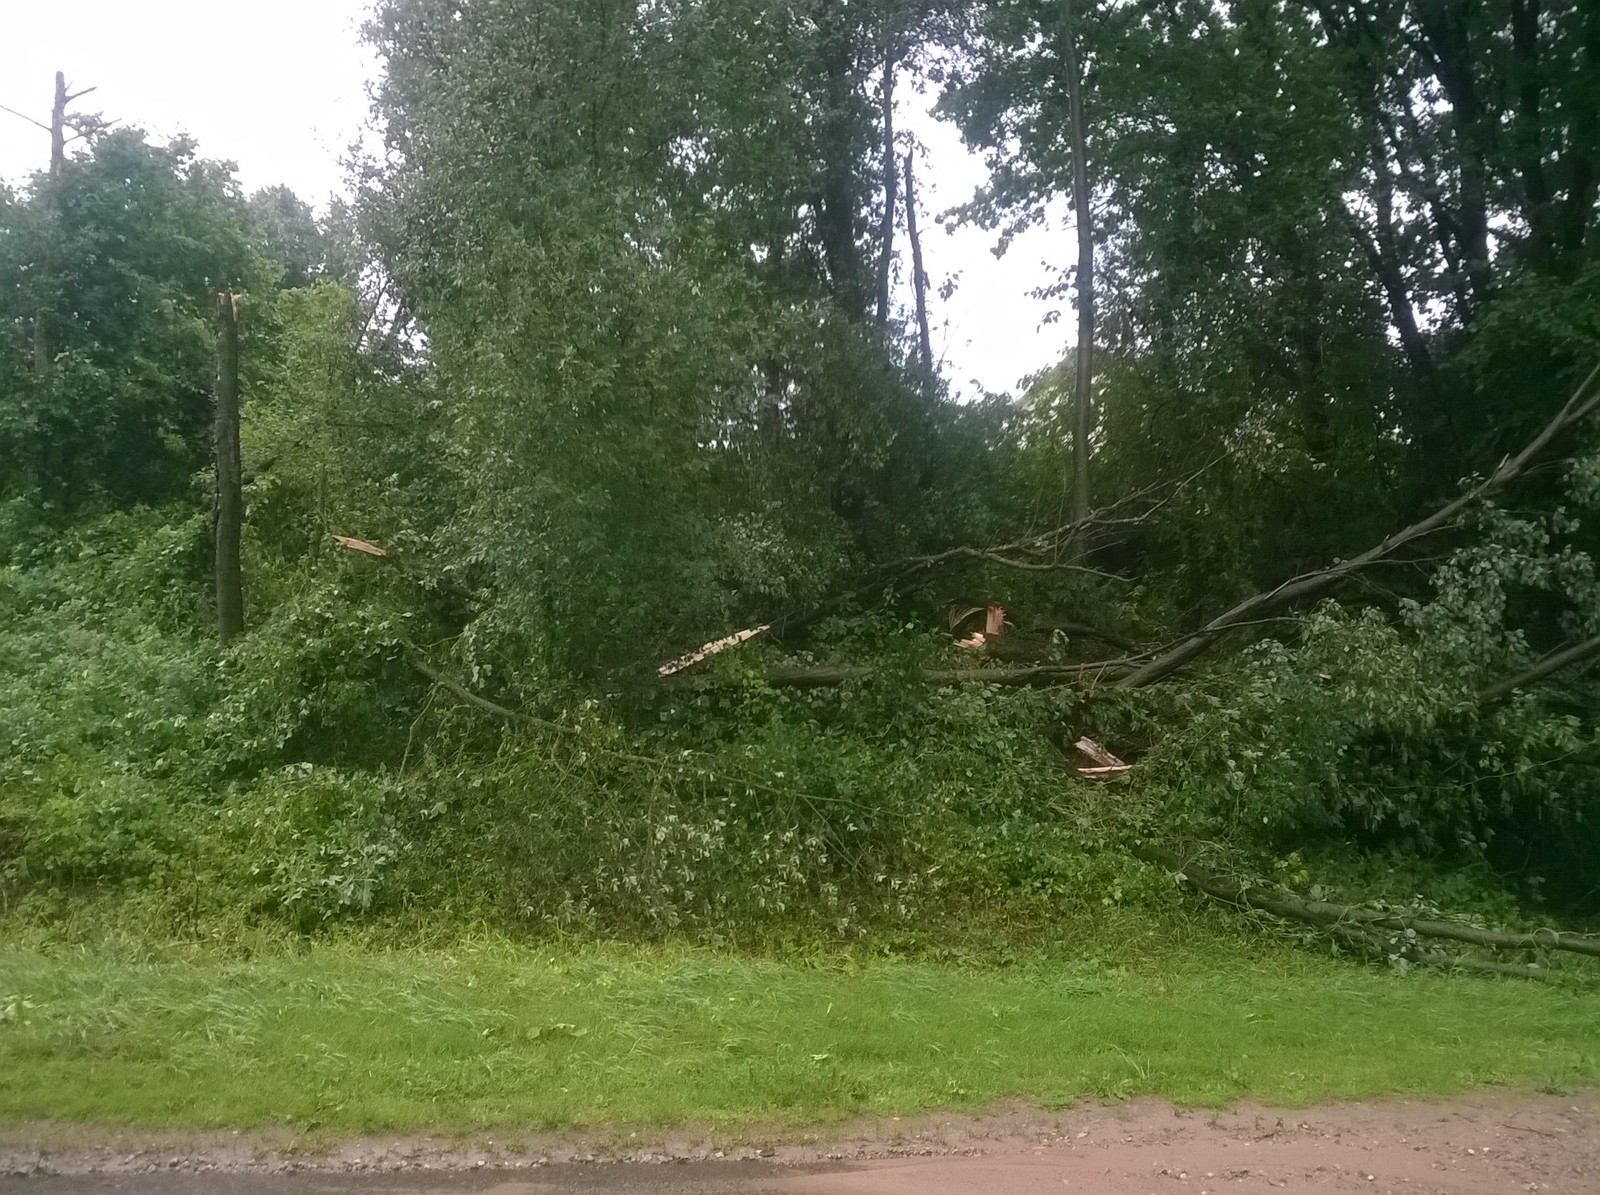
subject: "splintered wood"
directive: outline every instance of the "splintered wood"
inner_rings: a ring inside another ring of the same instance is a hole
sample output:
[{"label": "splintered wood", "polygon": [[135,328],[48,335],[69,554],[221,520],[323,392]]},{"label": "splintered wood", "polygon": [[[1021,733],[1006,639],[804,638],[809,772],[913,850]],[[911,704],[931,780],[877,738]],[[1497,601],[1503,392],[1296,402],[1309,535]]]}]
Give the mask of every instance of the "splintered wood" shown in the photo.
[{"label": "splintered wood", "polygon": [[757,627],[747,629],[707,644],[695,651],[658,667],[658,676],[665,678],[671,676],[729,648],[743,643],[762,634],[771,629],[771,624],[764,624]]},{"label": "splintered wood", "polygon": [[953,615],[950,620],[950,628],[954,632],[974,614],[985,614],[984,628],[956,641],[957,646],[971,650],[981,650],[992,639],[1002,634],[1007,624],[1005,608],[997,603],[990,603],[985,606],[972,607]]},{"label": "splintered wood", "polygon": [[388,555],[387,551],[366,541],[352,537],[337,534],[333,534],[332,538],[337,543],[348,550],[380,558]]},{"label": "splintered wood", "polygon": [[1076,765],[1076,771],[1082,777],[1089,780],[1102,780],[1128,771],[1132,766],[1108,751],[1095,741],[1087,737],[1082,737],[1074,743],[1074,747],[1089,763]]}]

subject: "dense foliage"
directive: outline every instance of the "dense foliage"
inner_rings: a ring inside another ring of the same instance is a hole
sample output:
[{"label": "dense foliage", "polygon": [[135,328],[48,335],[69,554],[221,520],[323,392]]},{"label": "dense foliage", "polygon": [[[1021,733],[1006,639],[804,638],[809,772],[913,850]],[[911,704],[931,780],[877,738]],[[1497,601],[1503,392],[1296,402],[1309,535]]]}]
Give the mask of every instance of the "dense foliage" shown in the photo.
[{"label": "dense foliage", "polygon": [[[1106,641],[1157,645],[1243,597],[1360,551],[1455,493],[1545,424],[1600,353],[1600,13],[1574,0],[1086,3],[1069,28],[1054,0],[540,2],[382,0],[367,30],[385,68],[376,104],[384,151],[324,220],[283,187],[244,197],[226,166],[97,122],[73,157],[0,193],[0,897],[17,915],[68,918],[87,901],[173,928],[233,919],[316,929],[351,919],[496,924],[531,933],[700,934],[742,941],[791,931],[923,941],[955,923],[1037,928],[1174,898],[1170,878],[1125,853],[1140,836],[1181,833],[1358,887],[1471,874],[1477,899],[1600,903],[1600,688],[1591,657],[1517,687],[1500,686],[1549,653],[1600,636],[1600,434],[1580,426],[1505,493],[1314,607],[1281,611],[1149,689],[1097,685],[1093,668],[1054,688],[924,684],[924,671],[980,668],[946,616],[997,602],[1014,624],[984,647],[997,666],[1096,661]],[[894,96],[927,86],[994,170],[964,215],[1005,234],[1044,217],[1072,184],[1062,48],[1072,37],[1082,66],[1103,318],[1091,442],[1098,529],[1067,534],[1070,367],[1047,371],[1025,395],[957,404],[916,352]],[[216,648],[209,609],[211,304],[217,290],[244,291],[247,635]],[[657,665],[716,637],[777,619],[774,633],[663,682]],[[1136,763],[1121,779],[1086,784],[1065,759],[1088,732]],[[854,666],[841,684],[790,687],[781,669]]]}]

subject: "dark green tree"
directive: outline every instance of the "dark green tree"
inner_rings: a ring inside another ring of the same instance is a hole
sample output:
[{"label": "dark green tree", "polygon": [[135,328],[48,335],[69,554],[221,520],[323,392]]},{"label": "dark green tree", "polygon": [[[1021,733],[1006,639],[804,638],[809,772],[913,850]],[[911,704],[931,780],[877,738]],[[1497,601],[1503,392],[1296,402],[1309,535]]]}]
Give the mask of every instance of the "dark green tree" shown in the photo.
[{"label": "dark green tree", "polygon": [[[0,384],[7,398],[0,416],[0,483],[9,494],[26,494],[64,510],[103,500],[119,503],[156,502],[183,490],[209,456],[212,360],[210,323],[215,291],[266,287],[272,270],[254,248],[246,212],[228,168],[199,158],[188,140],[152,146],[137,129],[119,129],[90,137],[87,152],[66,158],[57,176],[39,175],[0,209],[0,302],[11,337],[0,356]],[[42,317],[51,327],[51,368],[38,371],[27,358],[25,329]]]}]

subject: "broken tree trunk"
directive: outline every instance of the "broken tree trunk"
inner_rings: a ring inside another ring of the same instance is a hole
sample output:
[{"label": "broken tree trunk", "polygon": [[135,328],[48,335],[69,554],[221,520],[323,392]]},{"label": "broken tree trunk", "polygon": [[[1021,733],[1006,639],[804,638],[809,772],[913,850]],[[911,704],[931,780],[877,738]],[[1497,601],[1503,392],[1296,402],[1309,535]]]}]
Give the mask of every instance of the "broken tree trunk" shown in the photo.
[{"label": "broken tree trunk", "polygon": [[244,630],[241,552],[242,522],[242,474],[239,435],[239,294],[224,293],[217,295],[214,447],[216,484],[214,515],[214,553],[216,606],[219,640],[224,646]]},{"label": "broken tree trunk", "polygon": [[[94,91],[93,87],[69,93],[64,72],[56,71],[50,122],[46,124],[2,104],[0,109],[46,132],[50,138],[50,164],[40,195],[47,218],[46,233],[41,261],[41,272],[48,288],[56,286],[54,259],[55,240],[58,236],[68,127],[68,109],[72,102]],[[31,349],[33,369],[39,376],[46,373],[53,358],[52,323],[54,302],[42,295],[35,312]],[[86,135],[80,128],[78,136]]]},{"label": "broken tree trunk", "polygon": [[1329,567],[1292,578],[1272,590],[1248,598],[1117,681],[1121,687],[1140,687],[1162,679],[1205,651],[1221,635],[1270,611],[1306,598],[1321,595],[1356,572],[1387,559],[1413,542],[1451,526],[1473,503],[1507,487],[1562,433],[1600,408],[1600,388],[1594,386],[1600,372],[1598,365],[1575,391],[1563,407],[1521,451],[1504,459],[1491,475],[1427,517],[1407,527],[1362,554]]},{"label": "broken tree trunk", "polygon": [[[55,89],[49,130],[51,142],[50,166],[45,182],[47,225],[43,272],[48,284],[55,285],[54,262],[54,240],[60,235],[59,225],[65,160],[65,133],[67,109],[72,97],[68,93],[64,72],[56,71]],[[52,332],[54,312],[41,303],[35,314],[33,353],[34,372],[40,376],[48,372],[54,350]]]},{"label": "broken tree trunk", "polygon": [[1160,844],[1144,843],[1134,851],[1141,858],[1182,876],[1187,885],[1211,898],[1241,907],[1258,909],[1283,918],[1327,928],[1340,927],[1347,930],[1412,932],[1419,937],[1449,940],[1492,949],[1560,950],[1600,958],[1600,938],[1545,929],[1529,933],[1483,929],[1462,923],[1414,917],[1355,906],[1302,900],[1287,893],[1256,889],[1216,874]]},{"label": "broken tree trunk", "polygon": [[[68,93],[64,72],[56,71],[55,88],[50,125],[51,153],[49,170],[45,181],[47,222],[43,272],[48,285],[55,285],[54,247],[56,238],[60,235],[59,222],[65,164],[65,125],[68,105],[72,97]],[[34,372],[41,377],[48,372],[54,350],[52,332],[54,312],[41,303],[35,314],[33,353]]]}]

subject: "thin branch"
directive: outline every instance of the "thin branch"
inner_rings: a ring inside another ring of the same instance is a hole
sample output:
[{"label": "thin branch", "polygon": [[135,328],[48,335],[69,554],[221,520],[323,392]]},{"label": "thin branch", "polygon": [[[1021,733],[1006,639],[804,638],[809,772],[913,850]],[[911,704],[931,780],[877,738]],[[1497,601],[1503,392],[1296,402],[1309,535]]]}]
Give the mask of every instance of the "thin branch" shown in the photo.
[{"label": "thin branch", "polygon": [[903,570],[901,577],[959,559],[970,559],[993,563],[1016,570],[1042,572],[1075,572],[1125,584],[1132,584],[1129,579],[1091,567],[1067,561],[1031,561],[1019,560],[998,551],[969,547],[960,547],[926,556],[908,558],[897,563]]}]

